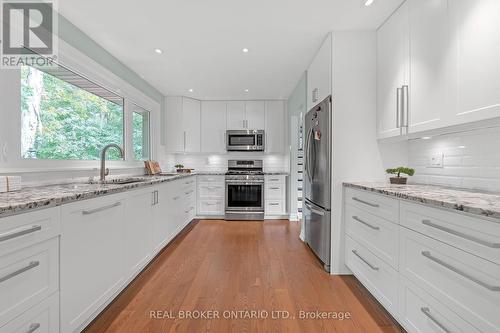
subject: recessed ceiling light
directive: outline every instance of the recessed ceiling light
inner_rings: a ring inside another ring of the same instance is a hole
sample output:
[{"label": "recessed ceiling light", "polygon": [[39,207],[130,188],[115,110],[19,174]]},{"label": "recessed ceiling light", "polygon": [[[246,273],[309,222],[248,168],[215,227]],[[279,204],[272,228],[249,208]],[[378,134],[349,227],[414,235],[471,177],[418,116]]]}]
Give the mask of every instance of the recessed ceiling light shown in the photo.
[{"label": "recessed ceiling light", "polygon": [[153,50],[158,54],[162,54],[164,52],[162,50],[157,48],[158,49]]},{"label": "recessed ceiling light", "polygon": [[191,88],[187,91],[191,92],[194,92],[194,89]]},{"label": "recessed ceiling light", "polygon": [[429,136],[425,136],[420,139],[427,140],[431,139],[431,137]]},{"label": "recessed ceiling light", "polygon": [[364,5],[368,7],[369,6],[371,6],[374,2],[374,0],[364,0]]},{"label": "recessed ceiling light", "polygon": [[249,92],[249,89],[245,89],[244,92]]},{"label": "recessed ceiling light", "polygon": [[248,48],[244,48],[243,47],[242,52],[247,53],[249,52],[249,49]]},{"label": "recessed ceiling light", "polygon": [[468,148],[464,145],[462,145],[458,146],[459,149],[463,149]]}]

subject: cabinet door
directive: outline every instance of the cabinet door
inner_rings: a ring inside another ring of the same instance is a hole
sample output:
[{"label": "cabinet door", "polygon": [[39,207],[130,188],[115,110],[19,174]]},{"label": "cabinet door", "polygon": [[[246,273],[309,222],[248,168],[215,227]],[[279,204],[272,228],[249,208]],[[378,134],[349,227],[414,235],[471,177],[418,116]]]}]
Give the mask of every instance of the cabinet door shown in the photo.
[{"label": "cabinet door", "polygon": [[246,122],[245,113],[245,102],[241,101],[227,101],[227,130],[238,130],[245,129]]},{"label": "cabinet door", "polygon": [[261,130],[265,128],[265,101],[247,101],[245,104],[245,111],[247,124],[246,128],[253,130]]},{"label": "cabinet door", "polygon": [[124,249],[125,273],[127,277],[135,276],[147,263],[151,256],[153,248],[153,235],[152,208],[155,198],[153,189],[134,191],[129,194],[124,202],[124,240],[125,245]]},{"label": "cabinet door", "polygon": [[219,152],[225,152],[226,148],[225,142],[226,138],[226,102],[220,101],[203,101],[201,104],[201,151],[210,153]]},{"label": "cabinet door", "polygon": [[455,90],[457,103],[453,117],[455,123],[462,123],[487,119],[500,116],[500,31],[500,1],[496,0],[454,0],[449,2],[452,24],[451,33],[455,47],[456,61],[457,82]]},{"label": "cabinet door", "polygon": [[169,152],[184,152],[184,131],[182,126],[183,122],[183,97],[166,97],[165,102],[166,106],[165,123],[163,127],[166,132],[165,135],[165,140],[166,150]]},{"label": "cabinet door", "polygon": [[124,217],[123,202],[113,195],[62,206],[62,227],[60,255],[61,332],[72,332],[82,330],[81,326],[117,292],[125,282],[123,264],[123,225]]},{"label": "cabinet door", "polygon": [[332,79],[331,75],[332,71],[332,37],[329,33],[309,67],[307,73],[307,111],[308,111],[318,104],[328,96],[332,94],[332,90],[331,85]]},{"label": "cabinet door", "polygon": [[408,131],[412,133],[442,127],[443,114],[449,107],[450,96],[449,95],[451,64],[449,60],[450,40],[448,32],[449,23],[448,14],[448,0],[411,0],[409,4],[410,22],[410,65],[411,69],[409,91],[410,95],[409,122]]},{"label": "cabinet door", "polygon": [[266,152],[273,153],[283,153],[285,148],[285,106],[283,101],[266,101],[266,137],[265,148]]},{"label": "cabinet door", "polygon": [[200,152],[200,112],[201,106],[200,101],[188,98],[183,98],[183,126],[184,132],[183,131],[184,152]]},{"label": "cabinet door", "polygon": [[387,138],[401,135],[402,133],[399,120],[397,99],[398,93],[397,89],[406,84],[408,79],[409,55],[409,23],[408,2],[405,2],[386,22],[377,32],[377,128],[378,138]]}]

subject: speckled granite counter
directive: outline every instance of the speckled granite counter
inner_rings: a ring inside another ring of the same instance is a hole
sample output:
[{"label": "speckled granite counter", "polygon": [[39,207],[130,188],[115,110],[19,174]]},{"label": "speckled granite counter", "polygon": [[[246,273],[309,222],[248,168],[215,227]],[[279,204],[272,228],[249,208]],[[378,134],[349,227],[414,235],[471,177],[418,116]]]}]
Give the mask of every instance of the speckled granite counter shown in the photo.
[{"label": "speckled granite counter", "polygon": [[125,177],[128,178],[137,178],[142,181],[128,184],[99,184],[75,183],[34,187],[26,187],[19,191],[4,193],[0,193],[0,218],[5,216],[23,213],[31,210],[58,206],[67,203],[94,198],[100,196],[112,194],[134,189],[172,181],[182,178],[194,176],[196,174],[181,174],[169,176],[147,176]]},{"label": "speckled granite counter", "polygon": [[500,193],[493,193],[463,189],[426,185],[396,185],[385,183],[376,183],[357,182],[353,183],[344,183],[344,186],[352,188],[365,190],[381,194],[424,204],[435,207],[449,209],[492,218],[500,219]]}]

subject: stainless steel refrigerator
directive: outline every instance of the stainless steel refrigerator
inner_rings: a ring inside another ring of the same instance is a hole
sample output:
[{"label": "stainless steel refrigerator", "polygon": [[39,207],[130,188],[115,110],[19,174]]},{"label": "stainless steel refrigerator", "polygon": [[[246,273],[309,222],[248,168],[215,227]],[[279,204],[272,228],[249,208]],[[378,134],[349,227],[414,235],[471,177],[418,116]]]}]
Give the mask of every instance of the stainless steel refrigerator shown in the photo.
[{"label": "stainless steel refrigerator", "polygon": [[303,182],[304,196],[303,215],[305,230],[305,241],[322,263],[325,270],[330,272],[331,240],[331,198],[332,162],[331,158],[332,140],[332,100],[330,96],[305,114],[304,125],[304,167]]}]

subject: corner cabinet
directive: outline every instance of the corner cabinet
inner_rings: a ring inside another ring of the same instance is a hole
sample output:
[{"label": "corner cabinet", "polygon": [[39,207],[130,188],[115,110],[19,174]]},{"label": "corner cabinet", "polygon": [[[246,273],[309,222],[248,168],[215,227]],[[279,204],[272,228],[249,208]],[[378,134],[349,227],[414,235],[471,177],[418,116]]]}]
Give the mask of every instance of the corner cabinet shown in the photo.
[{"label": "corner cabinet", "polygon": [[377,31],[377,135],[381,139],[416,134],[432,130],[500,117],[500,76],[491,73],[500,73],[500,44],[496,42],[500,39],[500,2],[493,0],[406,0]]},{"label": "corner cabinet", "polygon": [[308,111],[318,104],[328,96],[332,94],[332,36],[330,32],[327,36],[309,67],[307,71],[307,111]]},{"label": "corner cabinet", "polygon": [[165,125],[166,150],[169,152],[200,152],[201,148],[200,125],[201,102],[197,100],[185,97],[177,96],[172,97],[168,96],[165,103],[166,108]]}]

